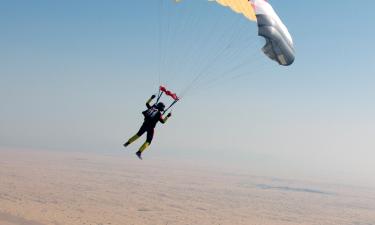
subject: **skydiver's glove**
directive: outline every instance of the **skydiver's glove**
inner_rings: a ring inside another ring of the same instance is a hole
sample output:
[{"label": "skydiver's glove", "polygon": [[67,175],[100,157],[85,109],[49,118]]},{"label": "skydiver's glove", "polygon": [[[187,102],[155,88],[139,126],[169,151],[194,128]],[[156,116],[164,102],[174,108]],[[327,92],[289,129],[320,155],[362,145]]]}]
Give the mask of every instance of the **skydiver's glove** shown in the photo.
[{"label": "skydiver's glove", "polygon": [[171,117],[172,115],[173,114],[169,113],[168,112],[167,117]]},{"label": "skydiver's glove", "polygon": [[151,99],[153,99],[157,96],[153,95],[152,94]]}]

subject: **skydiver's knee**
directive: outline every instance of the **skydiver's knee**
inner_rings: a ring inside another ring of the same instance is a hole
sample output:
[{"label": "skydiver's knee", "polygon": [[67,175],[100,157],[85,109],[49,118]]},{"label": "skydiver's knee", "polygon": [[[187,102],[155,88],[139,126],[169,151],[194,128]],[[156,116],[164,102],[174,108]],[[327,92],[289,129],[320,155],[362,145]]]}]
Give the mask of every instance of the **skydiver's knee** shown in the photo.
[{"label": "skydiver's knee", "polygon": [[147,141],[150,145],[153,139],[153,137],[147,137],[146,139],[146,143]]},{"label": "skydiver's knee", "polygon": [[138,136],[142,136],[146,131],[145,130],[141,128],[137,133]]}]

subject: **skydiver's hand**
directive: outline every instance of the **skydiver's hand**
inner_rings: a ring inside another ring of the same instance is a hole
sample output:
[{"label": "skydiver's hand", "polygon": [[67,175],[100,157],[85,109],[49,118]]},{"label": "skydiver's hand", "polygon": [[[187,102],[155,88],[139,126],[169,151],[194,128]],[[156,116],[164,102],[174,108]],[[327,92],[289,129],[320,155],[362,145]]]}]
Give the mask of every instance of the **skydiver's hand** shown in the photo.
[{"label": "skydiver's hand", "polygon": [[172,115],[173,114],[169,113],[168,112],[167,117],[171,117]]},{"label": "skydiver's hand", "polygon": [[153,95],[152,94],[151,99],[153,99],[157,96]]}]

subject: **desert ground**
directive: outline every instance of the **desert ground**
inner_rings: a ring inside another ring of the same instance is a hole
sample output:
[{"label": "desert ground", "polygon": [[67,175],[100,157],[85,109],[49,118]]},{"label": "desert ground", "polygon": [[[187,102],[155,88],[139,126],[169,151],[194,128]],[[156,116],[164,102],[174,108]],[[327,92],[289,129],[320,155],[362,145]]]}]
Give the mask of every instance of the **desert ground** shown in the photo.
[{"label": "desert ground", "polygon": [[220,171],[204,166],[154,158],[140,161],[134,155],[124,151],[118,154],[87,153],[9,150],[1,149],[0,154],[0,225],[138,225],[188,225],[192,224],[211,225],[357,225],[375,225],[375,189],[259,176],[243,173]]}]

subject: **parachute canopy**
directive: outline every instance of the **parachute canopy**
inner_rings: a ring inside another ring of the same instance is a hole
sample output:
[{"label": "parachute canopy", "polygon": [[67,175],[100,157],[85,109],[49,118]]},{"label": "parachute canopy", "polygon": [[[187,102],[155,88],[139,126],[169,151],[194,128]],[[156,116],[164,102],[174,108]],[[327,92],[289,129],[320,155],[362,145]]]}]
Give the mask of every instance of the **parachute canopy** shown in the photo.
[{"label": "parachute canopy", "polygon": [[274,10],[270,4],[264,0],[251,0],[253,9],[254,9],[256,15],[258,28],[258,35],[264,37],[266,40],[266,44],[262,49],[265,54],[271,59],[278,62],[281,65],[287,66],[292,64],[295,58],[295,53],[292,38],[288,30]]},{"label": "parachute canopy", "polygon": [[[292,38],[288,30],[270,4],[265,0],[208,0],[208,1],[217,3],[225,7],[229,8],[233,11],[237,13],[241,14],[249,20],[257,22],[258,28],[258,35],[263,37],[266,39],[266,43],[262,49],[263,52],[271,59],[277,62],[281,65],[287,66],[293,64],[295,57],[295,52],[293,43]],[[177,2],[181,2],[183,0],[174,0]]]},{"label": "parachute canopy", "polygon": [[256,21],[256,16],[252,6],[251,8],[248,0],[208,0],[216,2],[221,5],[224,6],[228,7],[234,11],[234,12],[242,14],[248,19],[252,21]]}]

